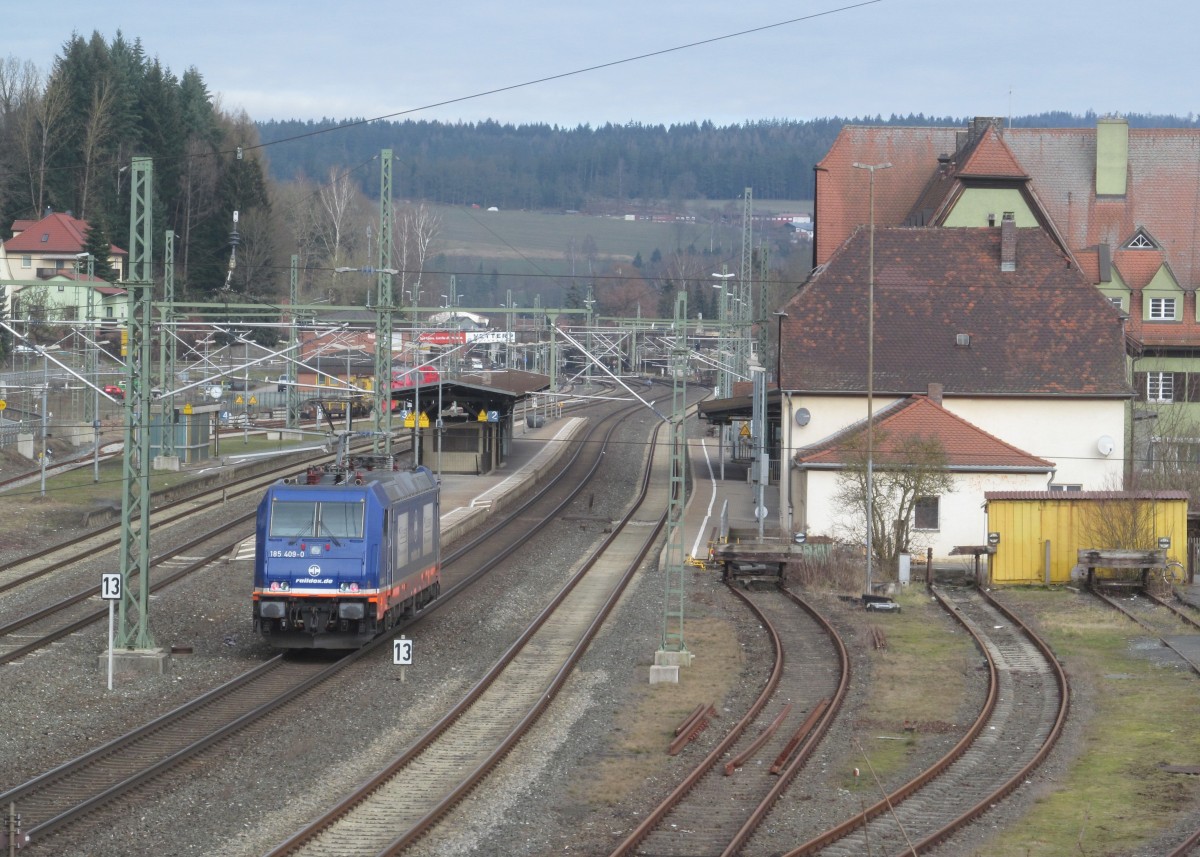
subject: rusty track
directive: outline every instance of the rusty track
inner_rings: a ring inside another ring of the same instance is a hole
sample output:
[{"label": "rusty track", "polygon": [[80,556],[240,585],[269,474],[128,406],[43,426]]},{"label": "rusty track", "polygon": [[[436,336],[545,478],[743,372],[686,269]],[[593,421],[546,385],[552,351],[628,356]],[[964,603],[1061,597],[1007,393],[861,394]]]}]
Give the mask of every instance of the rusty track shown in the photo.
[{"label": "rusty track", "polygon": [[[1172,651],[1196,673],[1200,675],[1200,664],[1171,640],[1171,630],[1178,630],[1179,622],[1198,629],[1200,625],[1191,615],[1166,599],[1138,590],[1124,593],[1120,599],[1104,592],[1102,587],[1094,586],[1091,591],[1096,597],[1140,626],[1167,648]],[[1157,607],[1166,610],[1168,614],[1165,621],[1155,615]]]},{"label": "rusty track", "polygon": [[[981,715],[955,747],[927,771],[858,814],[787,853],[787,857],[816,854],[833,855],[884,854],[919,854],[948,839],[1016,789],[1045,758],[1061,733],[1069,706],[1069,688],[1063,671],[1047,645],[1014,614],[985,593],[972,590],[933,590],[935,596],[972,636],[987,659],[990,678],[988,696]],[[1019,715],[1014,706],[1019,699],[1021,707]]]},{"label": "rusty track", "polygon": [[[775,653],[775,665],[762,692],[745,715],[673,791],[619,845],[612,856],[653,855],[737,854],[806,762],[834,720],[849,687],[849,660],[842,642],[830,624],[792,591],[747,593],[731,586],[729,590],[741,598],[764,626]],[[803,611],[806,621],[797,621],[796,607]]]}]

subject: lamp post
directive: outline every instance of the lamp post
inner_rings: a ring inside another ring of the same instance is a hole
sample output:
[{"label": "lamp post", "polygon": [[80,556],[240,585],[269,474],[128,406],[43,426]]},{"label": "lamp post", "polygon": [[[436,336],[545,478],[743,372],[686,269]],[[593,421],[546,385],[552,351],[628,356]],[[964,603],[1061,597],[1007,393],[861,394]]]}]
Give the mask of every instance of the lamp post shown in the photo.
[{"label": "lamp post", "polygon": [[867,535],[866,576],[866,595],[872,595],[873,545],[873,350],[874,312],[874,188],[876,171],[892,167],[891,163],[865,164],[855,162],[852,167],[867,170],[869,175],[869,247],[868,274],[867,411],[866,517]]},{"label": "lamp post", "polygon": [[[732,385],[729,368],[725,364],[729,343],[727,326],[729,321],[729,297],[727,281],[736,275],[727,271],[727,265],[722,265],[722,273],[712,273],[713,277],[720,281],[712,286],[720,290],[720,298],[718,316],[718,353],[720,357],[720,364],[718,368],[718,395],[725,399],[730,398]],[[731,425],[721,425],[719,429],[720,445],[720,475],[723,482],[725,477],[724,458],[724,450],[727,441],[732,447]]]}]

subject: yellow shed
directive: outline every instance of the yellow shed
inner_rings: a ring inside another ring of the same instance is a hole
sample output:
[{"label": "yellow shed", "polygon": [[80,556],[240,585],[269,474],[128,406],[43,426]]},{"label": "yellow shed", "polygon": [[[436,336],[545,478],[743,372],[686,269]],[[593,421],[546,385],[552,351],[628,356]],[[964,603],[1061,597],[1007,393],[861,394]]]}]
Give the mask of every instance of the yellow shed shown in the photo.
[{"label": "yellow shed", "polygon": [[1166,548],[1168,559],[1186,564],[1188,492],[1180,491],[1098,492],[1012,492],[986,492],[988,541],[995,551],[989,558],[988,579],[991,584],[1066,584],[1077,562],[1079,549]]}]

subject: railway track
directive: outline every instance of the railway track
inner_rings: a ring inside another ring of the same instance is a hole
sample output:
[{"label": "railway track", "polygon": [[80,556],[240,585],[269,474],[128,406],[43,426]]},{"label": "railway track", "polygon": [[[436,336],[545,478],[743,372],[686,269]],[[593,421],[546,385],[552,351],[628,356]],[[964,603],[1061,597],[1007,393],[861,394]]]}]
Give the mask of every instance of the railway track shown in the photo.
[{"label": "railway track", "polygon": [[443,815],[484,779],[530,728],[553,699],[655,541],[665,519],[671,451],[657,442],[651,451],[637,502],[531,625],[464,698],[409,748],[386,765],[384,770],[270,853],[274,857],[287,854],[398,854],[434,828]]},{"label": "railway track", "polygon": [[[309,656],[279,656],[162,717],[89,753],[0,795],[0,805],[16,804],[23,817],[25,830],[36,845],[73,822],[104,807],[326,681],[391,642],[383,637],[331,664]],[[479,575],[471,561],[482,541],[488,543],[494,565],[504,557],[493,538],[506,529],[515,529],[527,535],[530,512],[556,484],[571,486],[566,499],[557,498],[538,516],[548,521],[587,484],[587,472],[594,473],[602,459],[603,445],[580,445],[570,463],[540,492],[473,541],[447,555],[444,561],[456,583],[443,591],[443,596],[422,613],[422,617],[443,605]],[[623,409],[600,421],[590,434],[609,437],[630,409]],[[508,554],[518,549],[524,537],[508,537]],[[472,566],[468,572],[459,572],[455,566]]]},{"label": "railway track", "polygon": [[[104,561],[105,553],[119,548],[121,525],[117,522],[51,545],[0,566],[0,593],[11,591],[72,564],[82,562],[94,570],[96,563]],[[285,466],[243,475],[169,502],[155,503],[150,516],[151,533],[160,532],[176,524],[185,523],[200,510],[244,496],[258,494],[269,484],[282,476],[298,475],[307,466],[332,461],[334,457],[331,453],[320,453],[292,459]]]},{"label": "railway track", "polygon": [[935,765],[878,802],[787,853],[787,857],[817,854],[838,857],[867,854],[893,855],[921,853],[939,845],[1017,788],[1051,750],[1064,725],[1069,703],[1069,690],[1064,673],[1048,647],[1011,613],[979,591],[968,589],[933,590],[936,597],[972,636],[987,660],[990,682],[988,697],[981,713],[962,740]]},{"label": "railway track", "polygon": [[1167,598],[1140,588],[1118,592],[1100,585],[1093,585],[1092,593],[1109,606],[1131,619],[1165,647],[1173,652],[1195,672],[1200,673],[1200,659],[1194,654],[1194,648],[1181,645],[1181,636],[1193,636],[1200,628],[1200,624],[1191,608],[1182,608],[1173,597]]},{"label": "railway track", "polygon": [[[107,616],[107,608],[95,606],[98,596],[96,567],[116,568],[120,536],[116,524],[57,545],[0,568],[0,593],[10,592],[9,600],[36,582],[38,588],[5,609],[10,618],[0,624],[0,665],[11,663]],[[150,558],[152,594],[201,569],[228,553],[246,536],[245,528],[253,522],[255,513],[251,511],[199,533]],[[302,467],[332,459],[331,455],[318,455],[265,472],[245,475],[221,486],[165,505],[151,514],[152,535],[190,528],[214,504],[260,494],[265,487],[282,476],[303,473]]]},{"label": "railway track", "polygon": [[737,854],[808,759],[840,709],[849,685],[849,660],[843,643],[831,625],[792,591],[744,591],[732,586],[730,590],[745,602],[764,627],[775,651],[775,663],[764,689],[747,713],[658,807],[613,851],[613,857],[650,854],[656,857]]}]

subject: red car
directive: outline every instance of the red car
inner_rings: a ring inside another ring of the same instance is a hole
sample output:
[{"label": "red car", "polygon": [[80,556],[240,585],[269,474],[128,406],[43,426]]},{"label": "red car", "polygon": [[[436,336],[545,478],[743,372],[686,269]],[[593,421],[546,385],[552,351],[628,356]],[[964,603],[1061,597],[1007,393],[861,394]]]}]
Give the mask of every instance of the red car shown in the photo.
[{"label": "red car", "polygon": [[105,394],[117,399],[124,399],[125,393],[124,389],[117,385],[106,385],[102,388]]}]

